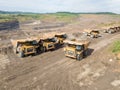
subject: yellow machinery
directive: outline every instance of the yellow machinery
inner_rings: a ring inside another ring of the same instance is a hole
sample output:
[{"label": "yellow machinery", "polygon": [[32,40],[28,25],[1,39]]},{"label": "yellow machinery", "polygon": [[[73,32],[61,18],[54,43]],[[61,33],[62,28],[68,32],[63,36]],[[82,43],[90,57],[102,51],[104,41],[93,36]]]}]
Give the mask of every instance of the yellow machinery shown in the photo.
[{"label": "yellow machinery", "polygon": [[41,51],[44,52],[48,51],[49,50],[54,50],[55,48],[56,41],[53,35],[49,34],[44,35],[41,39],[40,37],[39,46],[40,48],[41,46]]},{"label": "yellow machinery", "polygon": [[57,40],[57,44],[61,45],[65,43],[62,42],[67,38],[67,35],[64,33],[57,33],[56,35],[55,33],[55,37]]},{"label": "yellow machinery", "polygon": [[90,42],[88,41],[73,41],[65,40],[64,43],[66,43],[66,47],[65,45],[64,50],[65,56],[73,58],[76,58],[77,60],[81,60],[83,57],[87,55],[88,51],[88,47]]},{"label": "yellow machinery", "polygon": [[100,31],[93,29],[94,30],[90,29],[92,30],[88,29],[87,29],[85,30],[84,31],[84,32],[86,36],[90,36],[92,38],[98,38],[100,33],[98,32]]},{"label": "yellow machinery", "polygon": [[16,54],[18,53],[20,57],[24,57],[24,56],[32,54],[36,54],[39,46],[38,47],[37,41],[32,39],[33,40],[29,39],[23,39],[19,40],[11,40],[12,46],[13,44],[13,49]]},{"label": "yellow machinery", "polygon": [[109,33],[110,34],[120,31],[120,26],[109,26],[107,27],[103,27],[105,33]]}]

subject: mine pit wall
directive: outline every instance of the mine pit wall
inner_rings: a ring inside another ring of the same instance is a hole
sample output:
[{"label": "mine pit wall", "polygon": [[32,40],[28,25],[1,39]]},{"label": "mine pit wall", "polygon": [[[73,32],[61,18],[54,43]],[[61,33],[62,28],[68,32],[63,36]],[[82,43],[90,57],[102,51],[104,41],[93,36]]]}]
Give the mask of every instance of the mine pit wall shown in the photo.
[{"label": "mine pit wall", "polygon": [[2,22],[0,24],[0,30],[9,30],[18,29],[19,27],[19,21],[15,20],[14,21]]}]

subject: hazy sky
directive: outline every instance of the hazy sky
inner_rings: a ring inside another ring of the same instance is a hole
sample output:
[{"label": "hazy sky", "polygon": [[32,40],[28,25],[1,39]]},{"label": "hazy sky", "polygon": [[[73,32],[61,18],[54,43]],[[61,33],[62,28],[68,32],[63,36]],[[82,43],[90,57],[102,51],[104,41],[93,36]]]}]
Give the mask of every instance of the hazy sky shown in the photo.
[{"label": "hazy sky", "polygon": [[13,11],[17,11],[34,12],[42,12],[40,13],[51,12],[65,11],[76,12],[111,12],[120,13],[120,0],[0,0],[0,10]]}]

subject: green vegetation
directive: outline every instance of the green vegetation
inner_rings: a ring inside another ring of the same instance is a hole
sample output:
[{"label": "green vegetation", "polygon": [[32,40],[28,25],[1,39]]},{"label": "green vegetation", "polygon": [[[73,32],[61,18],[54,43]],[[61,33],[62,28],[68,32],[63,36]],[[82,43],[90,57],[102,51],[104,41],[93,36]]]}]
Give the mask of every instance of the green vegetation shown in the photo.
[{"label": "green vegetation", "polygon": [[23,22],[29,20],[41,20],[45,21],[43,20],[50,21],[57,21],[70,22],[77,18],[79,14],[67,13],[53,13],[49,14],[0,14],[0,22],[3,22],[16,19],[20,21],[21,22]]},{"label": "green vegetation", "polygon": [[52,20],[59,21],[68,22],[72,22],[78,18],[79,16],[79,14],[71,13],[67,13],[57,12],[59,13],[48,14],[44,16],[43,20],[46,19],[50,20],[49,19],[51,18]]},{"label": "green vegetation", "polygon": [[33,20],[42,18],[42,15],[37,14],[39,15],[35,14],[0,14],[0,22],[4,22],[12,20],[16,20],[16,19],[20,21],[21,22],[23,22],[27,20]]},{"label": "green vegetation", "polygon": [[6,14],[0,14],[0,22],[4,22],[12,20],[16,19],[10,15]]},{"label": "green vegetation", "polygon": [[112,48],[112,52],[115,53],[120,53],[120,41],[115,41]]},{"label": "green vegetation", "polygon": [[98,13],[100,12],[96,13],[78,13],[64,12],[51,13],[43,14],[37,13],[23,12],[14,12],[0,11],[0,22],[4,22],[16,19],[21,22],[23,22],[29,20],[41,20],[45,21],[43,20],[48,21],[56,21],[69,22],[73,22],[74,20],[78,20],[77,19],[80,15],[81,14],[102,14],[113,15],[114,16],[115,15],[116,17],[116,14],[109,12],[102,12]]}]

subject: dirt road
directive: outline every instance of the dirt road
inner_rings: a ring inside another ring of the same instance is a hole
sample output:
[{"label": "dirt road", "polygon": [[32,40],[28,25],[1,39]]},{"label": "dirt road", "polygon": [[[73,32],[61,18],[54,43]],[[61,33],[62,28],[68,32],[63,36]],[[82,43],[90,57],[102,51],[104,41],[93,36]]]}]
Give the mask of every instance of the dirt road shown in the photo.
[{"label": "dirt road", "polygon": [[[116,61],[113,54],[109,52],[107,45],[108,45],[114,41],[120,39],[120,33],[119,33],[111,35],[107,34],[105,35],[104,33],[103,37],[96,39],[91,40],[92,44],[91,42],[89,53],[89,56],[84,59],[80,61],[77,61],[73,59],[65,57],[64,55],[63,48],[58,49],[54,51],[44,53],[40,55],[32,57],[30,56],[22,59],[17,57],[11,50],[8,55],[6,57],[9,61],[5,68],[1,71],[0,76],[0,90],[81,90],[119,90],[120,88],[120,78],[119,76],[120,72],[118,72],[120,67],[118,64],[118,61]],[[3,60],[2,57],[0,60]]]}]

